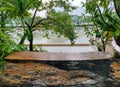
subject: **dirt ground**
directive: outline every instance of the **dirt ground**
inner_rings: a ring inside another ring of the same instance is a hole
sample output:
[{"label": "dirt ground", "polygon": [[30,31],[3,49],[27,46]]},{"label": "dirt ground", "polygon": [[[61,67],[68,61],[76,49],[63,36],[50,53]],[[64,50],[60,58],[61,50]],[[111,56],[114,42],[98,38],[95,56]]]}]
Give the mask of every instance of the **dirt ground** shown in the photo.
[{"label": "dirt ground", "polygon": [[40,61],[16,61],[12,62],[10,61],[5,63],[4,69],[1,75],[0,76],[0,83],[1,87],[120,87],[120,84],[118,83],[110,77],[111,73],[111,70],[109,66],[112,63],[108,60],[102,60],[98,61],[99,60],[95,61]]}]

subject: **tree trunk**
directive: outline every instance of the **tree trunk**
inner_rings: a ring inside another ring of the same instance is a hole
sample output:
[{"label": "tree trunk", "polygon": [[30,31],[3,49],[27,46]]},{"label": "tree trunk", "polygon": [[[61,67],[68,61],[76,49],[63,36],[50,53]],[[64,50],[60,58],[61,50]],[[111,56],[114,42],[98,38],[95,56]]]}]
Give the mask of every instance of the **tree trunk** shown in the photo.
[{"label": "tree trunk", "polygon": [[29,50],[32,51],[33,51],[33,38],[31,38],[30,41]]},{"label": "tree trunk", "polygon": [[26,36],[25,32],[21,39],[19,43],[21,46],[23,44],[25,40],[27,35]]},{"label": "tree trunk", "polygon": [[33,35],[31,27],[29,27],[29,32],[30,34],[29,45],[30,43],[29,47],[29,51],[33,51]]}]

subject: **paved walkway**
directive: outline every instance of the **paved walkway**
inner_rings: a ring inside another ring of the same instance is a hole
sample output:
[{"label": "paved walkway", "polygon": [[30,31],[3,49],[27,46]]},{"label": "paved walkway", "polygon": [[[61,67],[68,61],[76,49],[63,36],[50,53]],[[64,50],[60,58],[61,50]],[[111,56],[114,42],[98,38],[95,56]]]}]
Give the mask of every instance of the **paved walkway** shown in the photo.
[{"label": "paved walkway", "polygon": [[28,60],[43,61],[67,61],[71,60],[75,61],[90,60],[96,60],[109,59],[113,57],[111,55],[104,52],[95,52],[97,51],[93,52],[88,52],[74,53],[59,53],[45,52],[28,52],[24,51],[26,52],[15,52],[9,55],[4,59],[9,60]]}]

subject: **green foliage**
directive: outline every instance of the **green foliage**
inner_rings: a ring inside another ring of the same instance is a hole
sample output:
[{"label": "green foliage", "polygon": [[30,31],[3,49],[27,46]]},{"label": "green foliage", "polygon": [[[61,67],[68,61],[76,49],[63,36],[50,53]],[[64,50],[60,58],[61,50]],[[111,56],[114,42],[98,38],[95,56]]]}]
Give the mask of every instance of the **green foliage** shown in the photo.
[{"label": "green foliage", "polygon": [[[59,13],[52,14],[54,15],[52,16],[56,18],[53,20],[57,20],[53,22],[55,23],[54,26],[54,31],[60,35],[64,35],[63,36],[68,38],[70,40],[71,44],[74,44],[74,40],[76,39],[76,34],[74,30],[74,26],[72,25],[72,21],[71,16],[70,16],[66,13],[62,12],[57,12]],[[55,15],[57,16],[54,16]],[[56,27],[56,25],[57,25],[57,26]]]},{"label": "green foliage", "polygon": [[[29,48],[32,52],[33,48],[33,34],[34,28],[35,28],[39,25],[45,20],[43,19],[47,20],[45,19],[52,20],[50,19],[49,18],[49,14],[54,13],[55,11],[55,16],[57,17],[53,19],[55,20],[54,23],[56,22],[59,23],[58,27],[55,27],[53,24],[54,30],[55,30],[57,34],[62,35],[69,38],[72,44],[73,42],[74,44],[74,39],[76,38],[75,34],[73,30],[73,26],[69,25],[71,21],[67,16],[69,17],[70,16],[63,14],[65,15],[57,14],[56,15],[55,9],[55,7],[62,8],[63,8],[64,11],[67,12],[71,11],[77,7],[71,6],[71,5],[69,1],[70,0],[50,0],[48,4],[48,2],[43,3],[43,1],[41,0],[2,0],[0,3],[1,6],[0,11],[8,12],[9,16],[12,18],[14,18],[19,17],[24,30],[24,35],[22,39],[21,37],[21,42],[19,43],[23,44],[24,40],[27,38],[30,44]],[[48,18],[44,18],[37,21],[35,21],[37,11],[38,12],[44,11],[42,10],[46,10],[48,12],[46,13]],[[29,10],[31,9],[35,9],[34,13],[32,17],[29,16]],[[28,19],[27,16],[31,18],[29,22],[27,19]],[[64,20],[61,20],[61,18],[63,18],[64,16]],[[60,27],[59,29],[61,30],[58,30],[58,28],[59,26]],[[27,26],[27,28],[24,27]]]},{"label": "green foliage", "polygon": [[[58,36],[58,37],[62,36],[62,35],[70,40],[71,44],[74,44],[74,41],[77,37],[75,31],[75,30],[71,16],[67,13],[65,12],[53,12],[50,14],[48,15],[52,18],[49,19],[52,19],[44,22],[45,25],[43,25],[44,30],[49,30],[49,29],[54,31],[52,32],[55,32]],[[50,32],[47,32],[46,36],[47,38],[49,34],[48,33]]]},{"label": "green foliage", "polygon": [[35,8],[36,4],[37,4],[38,0],[2,0],[1,3],[2,4],[0,10],[1,11],[5,11],[10,15],[8,16],[14,17],[19,16],[17,17],[21,17],[21,15],[26,16],[30,15],[29,14],[28,9],[29,11],[32,7],[32,9]]},{"label": "green foliage", "polygon": [[4,31],[0,30],[0,49],[1,47],[0,52],[0,57],[2,58],[11,52],[12,48],[11,46],[13,43],[9,38],[9,37],[7,32],[2,32]]},{"label": "green foliage", "polygon": [[0,32],[0,49],[1,47],[0,52],[0,58],[2,59],[9,54],[14,51],[27,50],[21,45],[18,46],[10,37],[10,35],[7,31],[3,32],[1,29]]},{"label": "green foliage", "polygon": [[0,60],[0,75],[2,70],[3,70],[3,65],[4,67],[5,61],[4,60]]},{"label": "green foliage", "polygon": [[[4,57],[13,52],[16,51],[26,50],[26,48],[24,46],[18,45],[12,40],[10,32],[11,34],[12,32],[6,28],[0,28],[0,69],[1,69],[5,62],[4,59]],[[3,32],[3,30],[4,30],[4,31]]]},{"label": "green foliage", "polygon": [[[64,11],[68,12],[73,10],[76,9],[77,7],[71,5],[71,3],[70,3],[71,0],[50,0],[50,2],[49,3],[46,3],[46,5],[47,7],[46,7],[47,9],[52,9],[52,10],[55,10],[55,8],[54,7],[63,8]],[[73,0],[72,1],[73,1]]]},{"label": "green foliage", "polygon": [[[85,1],[87,2],[82,5],[86,8],[86,13],[90,14],[91,18],[92,16],[93,26],[91,27],[95,28],[90,30],[92,31],[86,30],[87,34],[88,32],[93,34],[95,37],[96,33],[99,33],[101,41],[101,42],[103,45],[104,50],[105,52],[105,47],[107,43],[107,40],[111,37],[115,36],[119,36],[120,34],[120,24],[119,7],[118,3],[119,5],[118,1],[119,2],[118,0],[92,0],[88,1]],[[115,6],[115,8],[110,8],[113,7],[113,2]],[[112,32],[112,35],[110,35],[110,32]]]},{"label": "green foliage", "polygon": [[113,32],[100,30],[101,29],[93,26],[94,27],[87,27],[87,26],[84,28],[85,30],[86,35],[90,38],[89,42],[90,40],[91,45],[94,45],[98,47],[103,51],[105,51],[105,46],[109,38],[111,38],[113,36]]}]

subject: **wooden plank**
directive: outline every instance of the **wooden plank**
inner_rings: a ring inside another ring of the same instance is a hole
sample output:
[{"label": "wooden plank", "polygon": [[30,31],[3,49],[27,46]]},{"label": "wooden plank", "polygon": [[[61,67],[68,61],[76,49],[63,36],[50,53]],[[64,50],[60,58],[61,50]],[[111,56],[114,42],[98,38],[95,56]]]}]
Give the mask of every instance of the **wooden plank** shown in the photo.
[{"label": "wooden plank", "polygon": [[109,59],[113,57],[111,55],[104,52],[89,52],[75,53],[59,53],[45,52],[15,52],[11,54],[6,57],[5,59],[10,60],[28,60],[43,61],[41,60],[46,61],[64,61],[73,60],[71,61],[76,60],[74,61],[78,60],[76,61],[89,60],[96,60]]},{"label": "wooden plank", "polygon": [[[35,44],[32,46],[90,46],[90,44]],[[25,44],[25,46],[29,46],[29,44]]]}]

